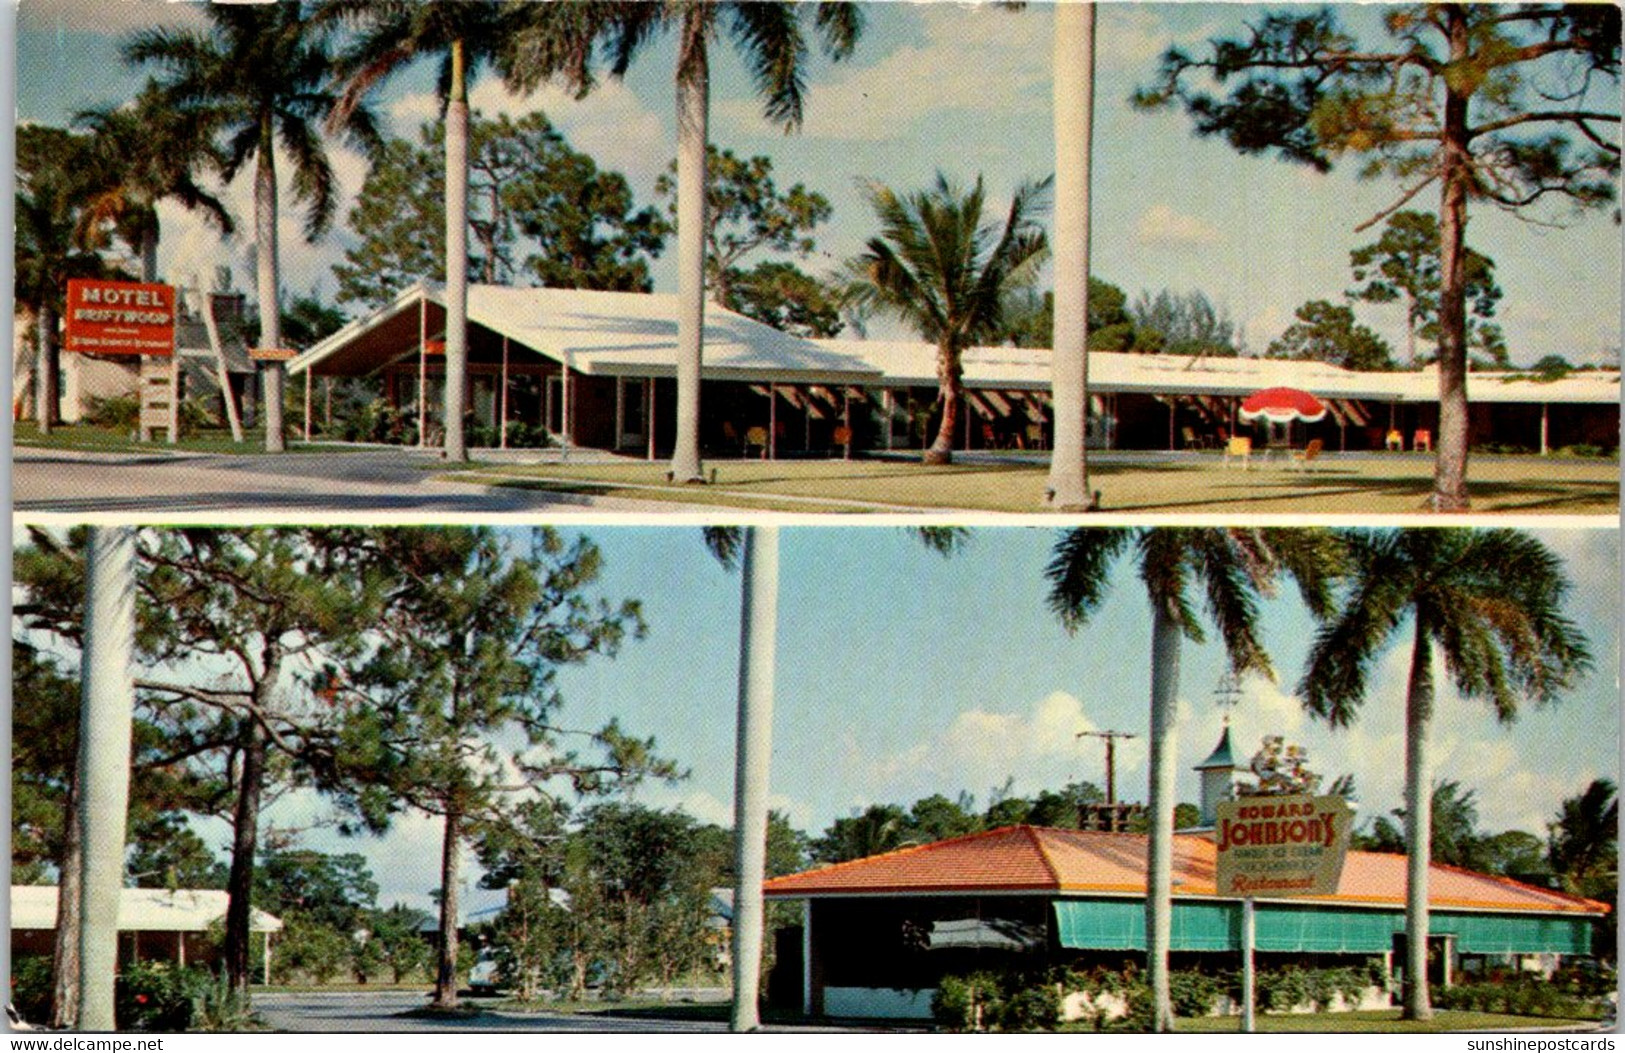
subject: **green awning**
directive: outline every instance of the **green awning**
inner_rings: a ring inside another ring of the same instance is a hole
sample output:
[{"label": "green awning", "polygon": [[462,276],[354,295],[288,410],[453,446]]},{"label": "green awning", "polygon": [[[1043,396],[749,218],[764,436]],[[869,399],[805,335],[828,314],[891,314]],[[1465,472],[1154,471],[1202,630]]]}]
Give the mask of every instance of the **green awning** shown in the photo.
[{"label": "green awning", "polygon": [[[1255,948],[1260,951],[1363,954],[1381,954],[1393,948],[1393,936],[1404,931],[1404,912],[1397,909],[1355,909],[1312,905],[1259,902],[1256,911]],[[1592,918],[1433,911],[1429,930],[1436,934],[1455,934],[1459,953],[1591,953]],[[1064,899],[1053,902],[1059,946],[1072,949],[1139,950],[1145,949],[1145,911],[1142,899]],[[1172,951],[1236,951],[1240,949],[1241,904],[1233,901],[1175,901],[1172,922]]]}]

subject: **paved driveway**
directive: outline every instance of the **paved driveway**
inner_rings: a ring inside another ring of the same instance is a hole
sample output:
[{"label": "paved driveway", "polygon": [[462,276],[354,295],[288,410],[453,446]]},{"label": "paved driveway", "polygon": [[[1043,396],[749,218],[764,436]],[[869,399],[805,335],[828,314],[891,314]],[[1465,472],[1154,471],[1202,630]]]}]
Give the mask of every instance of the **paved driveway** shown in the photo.
[{"label": "paved driveway", "polygon": [[[412,1017],[401,1015],[427,1004],[428,997],[425,993],[392,991],[254,994],[253,1007],[270,1027],[283,1031],[308,1032],[460,1032],[475,1031],[607,1033],[720,1034],[728,1030],[723,1022],[642,1018],[591,1017],[549,1013],[485,1012],[465,1018]],[[831,1027],[785,1028],[771,1027],[765,1030],[823,1032],[855,1030]]]},{"label": "paved driveway", "polygon": [[16,511],[72,514],[107,513],[288,512],[470,513],[597,512],[671,513],[690,509],[670,503],[536,491],[434,480],[431,475],[442,463],[436,454],[404,449],[374,449],[271,455],[234,455],[143,453],[90,453],[18,447],[14,453],[12,477],[13,506]]}]

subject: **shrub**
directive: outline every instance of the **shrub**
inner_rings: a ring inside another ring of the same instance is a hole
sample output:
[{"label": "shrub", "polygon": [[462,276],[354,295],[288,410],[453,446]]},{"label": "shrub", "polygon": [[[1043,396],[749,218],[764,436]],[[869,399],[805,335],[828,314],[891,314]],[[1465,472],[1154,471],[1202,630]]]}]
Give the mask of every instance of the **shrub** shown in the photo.
[{"label": "shrub", "polygon": [[84,420],[96,426],[126,433],[135,431],[138,427],[140,403],[135,396],[117,396],[106,398],[91,398]]},{"label": "shrub", "polygon": [[53,990],[51,978],[51,957],[47,955],[32,955],[15,959],[11,962],[11,1001],[24,1020],[37,1024],[45,1023],[50,1019]]},{"label": "shrub", "polygon": [[1184,1017],[1198,1017],[1213,1014],[1215,1001],[1225,992],[1225,984],[1218,978],[1193,969],[1170,972],[1170,989],[1173,1008],[1176,1015]]},{"label": "shrub", "polygon": [[976,1031],[991,1025],[997,1015],[1000,1002],[998,978],[990,973],[975,973],[964,977],[948,976],[942,979],[932,1000],[933,1019],[942,1026],[953,1031]]},{"label": "shrub", "polygon": [[1004,998],[997,1011],[997,1024],[1002,1031],[1053,1031],[1059,1022],[1061,1010],[1061,995],[1055,984],[1044,980],[1040,980],[1010,991]]},{"label": "shrub", "polygon": [[202,970],[175,967],[165,962],[134,962],[125,966],[115,985],[115,1017],[120,1030],[149,1031],[181,1031],[191,1028],[197,1004],[213,981]]}]

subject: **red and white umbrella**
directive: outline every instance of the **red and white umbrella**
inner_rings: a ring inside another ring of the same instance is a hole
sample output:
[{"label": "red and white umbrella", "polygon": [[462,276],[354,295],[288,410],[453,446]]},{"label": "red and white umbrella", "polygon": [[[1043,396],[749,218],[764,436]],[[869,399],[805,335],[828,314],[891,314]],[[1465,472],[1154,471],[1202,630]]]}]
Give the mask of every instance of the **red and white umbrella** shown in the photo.
[{"label": "red and white umbrella", "polygon": [[1289,424],[1294,421],[1312,423],[1323,419],[1327,412],[1326,406],[1315,396],[1307,391],[1286,387],[1273,387],[1256,392],[1241,403],[1239,413],[1240,419],[1251,422],[1263,418],[1275,424]]}]

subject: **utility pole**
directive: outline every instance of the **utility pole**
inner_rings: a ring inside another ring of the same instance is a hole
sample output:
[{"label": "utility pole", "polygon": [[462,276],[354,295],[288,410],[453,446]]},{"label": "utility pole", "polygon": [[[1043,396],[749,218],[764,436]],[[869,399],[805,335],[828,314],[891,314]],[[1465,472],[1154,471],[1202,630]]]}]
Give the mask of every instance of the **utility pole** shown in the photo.
[{"label": "utility pole", "polygon": [[1117,731],[1085,731],[1077,734],[1075,738],[1092,737],[1104,739],[1106,744],[1106,803],[1109,807],[1117,803],[1115,791],[1115,743],[1117,739],[1129,739],[1138,737],[1136,733]]}]

